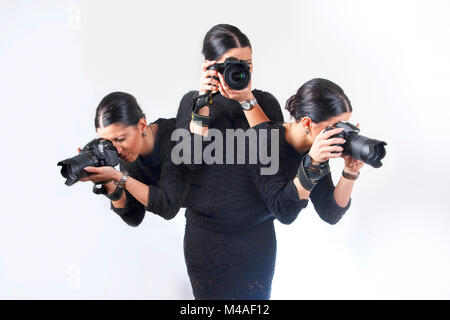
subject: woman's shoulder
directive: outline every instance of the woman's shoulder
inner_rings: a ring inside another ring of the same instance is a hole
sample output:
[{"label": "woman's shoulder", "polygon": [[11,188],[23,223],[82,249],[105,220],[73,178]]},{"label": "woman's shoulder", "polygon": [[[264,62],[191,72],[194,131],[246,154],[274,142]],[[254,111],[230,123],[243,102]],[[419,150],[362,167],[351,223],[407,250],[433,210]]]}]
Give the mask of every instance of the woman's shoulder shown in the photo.
[{"label": "woman's shoulder", "polygon": [[191,90],[184,94],[181,100],[181,103],[186,102],[191,102],[193,97],[199,94],[199,91],[197,90]]},{"label": "woman's shoulder", "polygon": [[284,131],[286,130],[283,124],[283,122],[271,121],[265,121],[267,122],[263,122],[253,127],[252,128],[256,130],[267,129],[278,129],[282,131]]},{"label": "woman's shoulder", "polygon": [[165,130],[173,128],[175,128],[175,123],[176,119],[174,118],[158,118],[158,119],[152,122],[151,124],[157,124],[158,126],[158,128],[164,128]]},{"label": "woman's shoulder", "polygon": [[281,109],[281,107],[278,101],[273,94],[268,92],[257,89],[252,91],[252,92],[261,107],[266,114],[271,120],[278,121],[283,121],[284,119]]},{"label": "woman's shoulder", "polygon": [[[265,139],[263,145],[267,146],[268,149],[273,147],[279,150],[280,162],[283,158],[285,160],[291,158],[296,159],[301,156],[288,142],[286,138],[286,134],[287,132],[283,122],[268,121],[259,124],[253,127],[258,133],[257,135],[259,139]],[[266,131],[265,134],[261,134],[261,131]]]},{"label": "woman's shoulder", "polygon": [[269,121],[258,124],[252,128],[257,131],[258,139],[264,139],[263,144],[270,148],[275,143],[276,148],[281,150],[285,148],[286,142],[286,129],[282,122]]},{"label": "woman's shoulder", "polygon": [[176,119],[174,118],[158,118],[158,119],[152,122],[151,124],[158,124],[157,141],[159,142],[163,145],[168,145],[170,144],[172,132],[176,129]]},{"label": "woman's shoulder", "polygon": [[278,101],[273,94],[267,91],[266,91],[259,89],[253,89],[252,92],[256,99],[259,100],[273,100]]}]

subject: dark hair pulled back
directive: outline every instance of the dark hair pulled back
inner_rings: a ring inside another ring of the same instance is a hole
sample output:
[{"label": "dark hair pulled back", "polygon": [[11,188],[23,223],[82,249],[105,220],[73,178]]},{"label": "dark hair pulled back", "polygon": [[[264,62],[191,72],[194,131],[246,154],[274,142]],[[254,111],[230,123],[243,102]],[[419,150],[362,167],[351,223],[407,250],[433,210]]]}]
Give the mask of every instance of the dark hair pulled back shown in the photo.
[{"label": "dark hair pulled back", "polygon": [[328,119],[346,112],[352,112],[352,107],[350,101],[342,89],[336,84],[329,80],[320,78],[315,78],[303,84],[298,90],[296,94],[292,96],[287,100],[285,108],[296,121],[300,120],[304,117],[308,117],[316,123],[328,120]]},{"label": "dark hair pulled back", "polygon": [[111,124],[119,123],[125,126],[132,126],[137,125],[140,119],[145,117],[145,116],[133,95],[122,92],[113,92],[104,97],[97,108],[95,118],[95,128],[106,127]]},{"label": "dark hair pulled back", "polygon": [[235,48],[243,48],[247,46],[251,48],[250,42],[246,35],[240,31],[237,27],[227,24],[218,24],[211,28],[206,34],[203,42],[203,46],[202,53],[206,60],[214,61],[215,60],[219,60],[222,55],[229,50]]}]

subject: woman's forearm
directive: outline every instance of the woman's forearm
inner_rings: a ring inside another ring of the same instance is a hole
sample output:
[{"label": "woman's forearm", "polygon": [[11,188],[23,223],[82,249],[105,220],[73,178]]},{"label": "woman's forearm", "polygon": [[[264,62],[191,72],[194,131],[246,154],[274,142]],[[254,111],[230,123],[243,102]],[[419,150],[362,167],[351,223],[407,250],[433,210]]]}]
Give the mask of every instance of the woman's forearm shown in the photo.
[{"label": "woman's forearm", "polygon": [[[334,191],[334,197],[336,202],[340,207],[345,208],[347,205],[350,199],[354,183],[355,180],[351,180],[341,177]],[[306,190],[301,184],[297,176],[294,180],[294,184],[296,185],[300,200],[301,199],[308,199],[309,195],[310,195],[310,191]]]},{"label": "woman's forearm", "polygon": [[137,200],[146,207],[147,207],[148,203],[149,193],[149,186],[131,177],[128,177],[128,179],[125,185],[125,189]]},{"label": "woman's forearm", "polygon": [[244,113],[247,120],[249,124],[249,127],[253,127],[261,123],[265,122],[270,121],[270,120],[264,112],[258,103],[256,103],[251,110],[244,110]]},{"label": "woman's forearm", "polygon": [[[195,121],[191,120],[190,123],[190,132],[196,134],[198,134],[206,137],[208,134],[208,127],[204,127],[193,122]],[[197,113],[202,116],[210,117],[209,116],[210,112],[209,111],[209,107],[206,106],[200,109],[199,109]]]},{"label": "woman's forearm", "polygon": [[[129,176],[127,182],[126,180],[125,188],[133,197],[145,206],[149,205],[148,204],[149,190],[149,186]],[[126,193],[124,192],[122,196],[119,200],[115,201],[111,201],[115,208],[124,208],[126,204]],[[112,182],[107,183],[105,186],[108,194],[111,194],[118,187]]]},{"label": "woman's forearm", "polygon": [[355,180],[346,179],[342,175],[334,191],[334,197],[336,202],[339,206],[343,208],[346,207],[350,199]]},{"label": "woman's forearm", "polygon": [[308,199],[311,192],[307,190],[302,186],[298,177],[294,178],[294,183],[297,189],[298,195],[299,195],[299,199],[303,200],[307,200]]}]

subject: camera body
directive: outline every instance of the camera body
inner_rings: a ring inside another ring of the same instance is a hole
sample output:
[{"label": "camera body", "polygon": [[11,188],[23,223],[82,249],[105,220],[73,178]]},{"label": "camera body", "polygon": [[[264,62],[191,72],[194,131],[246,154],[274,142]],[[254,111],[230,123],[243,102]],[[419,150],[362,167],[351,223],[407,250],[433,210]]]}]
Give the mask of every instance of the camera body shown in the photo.
[{"label": "camera body", "polygon": [[85,167],[90,166],[96,167],[109,166],[114,167],[119,164],[119,158],[117,150],[114,146],[111,141],[98,138],[91,141],[83,147],[79,155],[60,161],[57,165],[62,167],[61,172],[62,176],[67,179],[65,183],[66,185],[70,186],[77,182],[81,179],[90,175],[91,174],[84,170]]},{"label": "camera body", "polygon": [[343,149],[342,155],[348,155],[354,158],[370,165],[375,168],[378,168],[382,166],[381,161],[387,153],[384,146],[388,143],[379,140],[368,138],[359,134],[360,129],[354,125],[348,122],[341,121],[332,126],[328,126],[324,131],[328,131],[337,128],[343,128],[343,131],[329,138],[342,138],[347,141],[342,145]]},{"label": "camera body", "polygon": [[[251,77],[250,68],[248,64],[243,60],[239,60],[234,57],[229,57],[222,63],[217,63],[209,67],[208,66],[208,70],[216,70],[224,76],[224,80],[231,89],[236,90],[240,90],[245,89],[248,85],[250,81]],[[216,77],[211,77],[217,80],[220,80]]]}]

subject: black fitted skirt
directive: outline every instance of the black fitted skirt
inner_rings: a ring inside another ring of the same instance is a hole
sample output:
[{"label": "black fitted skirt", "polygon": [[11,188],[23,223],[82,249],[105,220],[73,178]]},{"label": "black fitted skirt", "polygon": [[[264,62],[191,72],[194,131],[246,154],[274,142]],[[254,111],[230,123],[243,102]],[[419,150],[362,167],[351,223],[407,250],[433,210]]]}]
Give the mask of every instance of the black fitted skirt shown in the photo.
[{"label": "black fitted skirt", "polygon": [[273,221],[246,232],[233,234],[209,231],[191,224],[186,224],[184,240],[184,252],[187,269],[195,299],[210,300],[232,299],[249,300],[253,299],[264,300],[270,299],[271,286],[275,268],[276,254],[276,239]]}]

